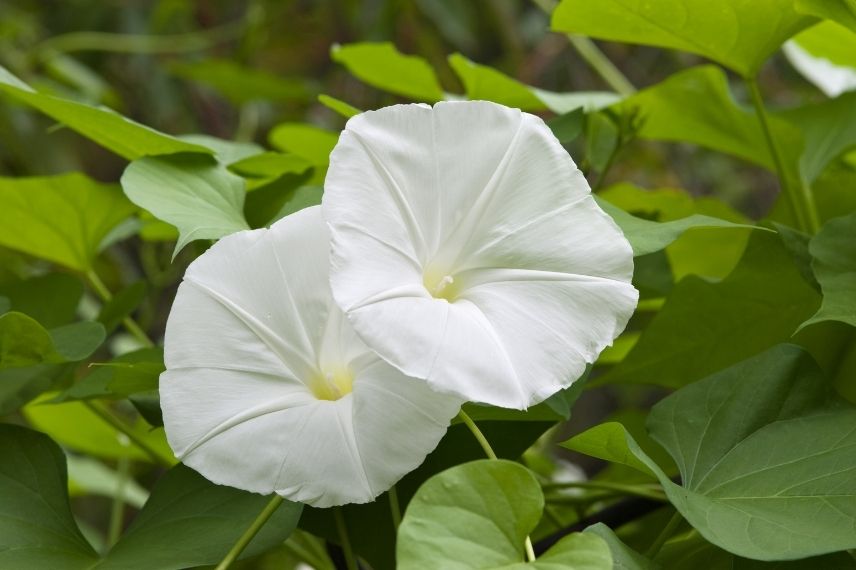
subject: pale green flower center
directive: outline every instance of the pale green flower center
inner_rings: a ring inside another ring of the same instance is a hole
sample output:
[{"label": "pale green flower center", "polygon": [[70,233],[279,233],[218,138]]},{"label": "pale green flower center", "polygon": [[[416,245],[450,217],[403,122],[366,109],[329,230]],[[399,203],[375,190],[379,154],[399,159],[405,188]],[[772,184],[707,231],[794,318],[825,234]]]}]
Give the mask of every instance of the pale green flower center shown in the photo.
[{"label": "pale green flower center", "polygon": [[325,371],[321,371],[312,378],[309,385],[311,392],[320,400],[335,401],[352,392],[353,386],[353,374],[349,369],[342,367]]},{"label": "pale green flower center", "polygon": [[423,284],[428,292],[435,298],[449,301],[453,301],[459,292],[458,287],[456,286],[454,277],[443,271],[433,271],[426,268],[423,278]]}]

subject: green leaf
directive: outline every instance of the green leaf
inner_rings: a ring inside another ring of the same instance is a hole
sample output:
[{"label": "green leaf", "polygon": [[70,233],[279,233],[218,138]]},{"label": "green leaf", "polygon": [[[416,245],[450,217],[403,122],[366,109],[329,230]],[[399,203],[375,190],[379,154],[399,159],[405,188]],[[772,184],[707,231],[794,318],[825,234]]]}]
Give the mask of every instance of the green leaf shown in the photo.
[{"label": "green leaf", "polygon": [[435,102],[444,99],[444,94],[432,67],[422,57],[407,55],[399,52],[393,44],[388,42],[378,43],[365,42],[342,45],[334,44],[331,49],[331,58],[346,67],[350,73],[371,86],[418,101]]},{"label": "green leaf", "polygon": [[98,321],[102,323],[104,327],[107,331],[113,331],[121,323],[123,319],[131,315],[146,298],[148,291],[148,287],[145,281],[138,281],[133,283],[116,294],[108,301],[103,305],[98,315]]},{"label": "green leaf", "polygon": [[822,22],[796,35],[792,40],[811,55],[825,59],[837,65],[856,68],[856,28],[852,31],[832,21],[822,21]]},{"label": "green leaf", "polygon": [[579,136],[583,129],[585,115],[582,109],[576,109],[553,118],[547,122],[547,125],[559,141],[564,144],[571,142]]},{"label": "green leaf", "polygon": [[39,395],[65,380],[71,371],[69,365],[38,364],[34,366],[0,369],[0,417],[13,413]]},{"label": "green leaf", "polygon": [[701,0],[674,0],[654,2],[629,2],[625,0],[602,0],[596,3],[583,0],[563,0],[553,13],[552,28],[558,31],[580,34],[600,39],[677,49],[705,56],[747,77],[755,75],[767,58],[779,49],[784,41],[817,20],[796,12],[791,0],[723,0],[716,2]]},{"label": "green leaf", "polygon": [[856,32],[856,1],[852,0],[796,0],[795,5],[797,10],[804,13],[832,20]]},{"label": "green leaf", "polygon": [[813,316],[800,326],[800,328],[816,323],[831,320],[843,322],[856,327],[856,212],[849,215],[836,218],[827,222],[811,240],[809,250],[813,258],[812,267],[823,292],[823,297],[820,309]]},{"label": "green leaf", "polygon": [[235,163],[244,159],[265,152],[262,147],[252,142],[247,142],[227,140],[204,134],[185,134],[178,137],[182,140],[203,146],[211,150],[219,162],[225,165],[230,166]]},{"label": "green leaf", "polygon": [[669,451],[681,469],[683,488],[665,480],[661,481],[674,505],[709,541],[738,555],[761,560],[794,559],[856,547],[856,536],[852,531],[856,522],[856,456],[851,452],[856,443],[856,408],[827,404],[830,389],[814,361],[798,346],[781,345],[689,386],[664,399],[653,408],[648,421],[651,435]]},{"label": "green leaf", "polygon": [[40,364],[80,361],[91,355],[104,341],[106,334],[102,324],[94,322],[83,322],[66,325],[48,331],[34,319],[22,313],[13,311],[0,315],[0,369],[6,368],[25,367]]},{"label": "green leaf", "polygon": [[101,323],[92,321],[85,321],[55,328],[50,330],[50,335],[56,351],[63,361],[74,362],[86,359],[103,343],[106,337],[106,331]]},{"label": "green leaf", "polygon": [[99,251],[101,242],[114,227],[133,213],[134,208],[115,186],[98,183],[79,173],[70,173],[56,176],[13,178],[0,178],[0,225],[5,229],[0,234],[0,244],[80,271],[88,271]]},{"label": "green leaf", "polygon": [[271,145],[285,152],[290,153],[307,161],[312,165],[326,167],[329,163],[329,156],[338,141],[338,134],[311,125],[298,123],[282,123],[273,128],[268,136]]},{"label": "green leaf", "polygon": [[316,187],[307,187],[306,184],[312,176],[313,172],[309,170],[298,174],[287,173],[282,175],[270,182],[254,189],[248,194],[244,208],[245,216],[251,227],[256,228],[270,225],[274,221],[282,217],[281,213],[285,207],[294,212],[303,207],[320,203],[321,190]]},{"label": "green leaf", "polygon": [[361,113],[362,111],[346,102],[325,94],[320,94],[318,97],[318,101],[322,104],[345,118],[349,118]]},{"label": "green leaf", "polygon": [[121,178],[122,188],[130,200],[149,211],[158,218],[175,226],[179,232],[179,239],[174,250],[177,254],[187,243],[199,239],[215,239],[249,228],[243,214],[245,195],[243,180],[208,158],[190,155],[177,155],[168,157],[148,157],[132,162],[126,169]]},{"label": "green leaf", "polygon": [[[34,428],[47,434],[67,448],[98,457],[113,459],[122,457],[148,462],[153,461],[149,455],[128,442],[126,437],[80,402],[70,402],[58,404],[42,403],[37,401],[24,408],[23,414]],[[167,443],[163,429],[153,429],[140,420],[129,426],[135,435],[153,448],[166,463],[177,463]]]},{"label": "green leaf", "polygon": [[528,111],[539,111],[548,109],[556,113],[563,114],[579,109],[590,111],[597,110],[617,102],[621,98],[617,94],[609,92],[582,92],[560,93],[538,89],[522,83],[490,67],[478,64],[458,53],[449,56],[448,62],[464,85],[466,97],[471,100],[486,100]]},{"label": "green leaf", "polygon": [[149,492],[141,486],[131,477],[125,477],[108,467],[102,462],[89,457],[70,454],[66,456],[69,482],[68,488],[70,496],[92,494],[112,498],[120,497],[125,503],[138,509],[142,508],[149,496]]},{"label": "green leaf", "polygon": [[608,544],[613,561],[613,566],[614,570],[655,570],[660,568],[660,565],[654,563],[625,545],[615,534],[611,528],[602,523],[598,523],[585,529],[583,533],[592,533],[602,538]]},{"label": "green leaf", "polygon": [[627,443],[633,439],[623,425],[617,422],[607,422],[595,426],[559,444],[567,449],[600,459],[632,468],[646,475],[656,475],[647,462],[639,459],[631,449],[635,442]]},{"label": "green leaf", "polygon": [[210,86],[234,103],[239,105],[252,101],[264,100],[277,102],[300,101],[309,99],[311,90],[305,81],[286,78],[261,70],[245,67],[229,60],[205,59],[191,62],[173,62],[168,67],[169,71],[177,76]]},{"label": "green leaf", "polygon": [[674,388],[680,387],[789,339],[799,325],[816,310],[819,300],[816,291],[802,279],[789,254],[776,235],[766,232],[753,232],[743,258],[733,272],[720,283],[714,283],[691,275],[680,281],[623,362],[599,378],[597,382],[649,383]]},{"label": "green leaf", "polygon": [[[101,564],[96,567],[100,570],[176,570],[218,563],[263,509],[271,498],[228,487],[215,485],[183,465],[178,465],[165,474],[155,487],[148,502]],[[248,545],[241,558],[261,553],[283,542],[295,528],[301,513],[302,505],[285,501]]]},{"label": "green leaf", "polygon": [[[738,105],[731,94],[726,74],[719,67],[704,65],[676,73],[660,83],[641,91],[611,108],[620,113],[637,113],[641,122],[637,135],[641,138],[666,141],[687,142],[735,156],[774,171],[775,167],[759,122],[753,111]],[[796,176],[796,166],[802,145],[801,135],[795,127],[781,118],[770,116],[770,126],[787,163],[793,170],[790,176]]]},{"label": "green leaf", "polygon": [[107,108],[96,107],[44,94],[38,93],[0,66],[0,91],[18,102],[36,109],[109,150],[129,160],[134,160],[141,157],[187,152],[211,154],[205,147],[185,142],[135,122]]},{"label": "green leaf", "polygon": [[399,531],[396,557],[401,570],[432,568],[480,569],[571,568],[582,570],[604,570],[613,568],[609,549],[604,540],[594,534],[574,534],[564,538],[532,563],[524,563],[524,541],[540,520],[545,501],[539,483],[528,469],[516,463],[502,460],[481,460],[454,467],[434,476],[422,485],[409,505]]},{"label": "green leaf", "polygon": [[165,368],[163,362],[163,348],[145,348],[120,355],[108,363],[92,364],[88,375],[54,397],[50,402],[59,403],[76,400],[103,399],[121,399],[141,391],[156,389],[159,375]]},{"label": "green leaf", "polygon": [[[65,570],[151,570],[172,570],[218,563],[268,502],[269,498],[212,483],[182,465],[176,466],[161,478],[145,505],[119,541],[101,560],[80,532],[71,513],[67,491],[66,459],[59,447],[46,436],[22,427],[0,424],[0,453],[4,458],[0,471],[0,566],[7,568],[47,568]],[[283,542],[296,526],[303,506],[285,501],[249,544],[242,557],[253,556]]]},{"label": "green leaf", "polygon": [[709,216],[696,214],[669,222],[655,222],[636,217],[596,196],[597,203],[618,225],[630,243],[635,257],[659,251],[675,241],[686,231],[693,228],[709,228],[756,229],[767,231],[772,231],[765,228],[743,224],[738,224],[722,219]]},{"label": "green leaf", "polygon": [[0,568],[47,568],[59,570],[77,570],[91,567],[97,559],[97,555],[78,529],[71,511],[67,491],[67,477],[65,456],[58,446],[46,436],[22,427],[8,424],[0,424],[0,456],[4,457],[0,465]]},{"label": "green leaf", "polygon": [[45,327],[50,328],[70,323],[75,319],[78,306],[83,295],[83,284],[81,280],[71,275],[63,273],[52,273],[11,282],[0,284],[0,295],[8,299],[9,305],[8,310],[12,309],[32,317]]}]

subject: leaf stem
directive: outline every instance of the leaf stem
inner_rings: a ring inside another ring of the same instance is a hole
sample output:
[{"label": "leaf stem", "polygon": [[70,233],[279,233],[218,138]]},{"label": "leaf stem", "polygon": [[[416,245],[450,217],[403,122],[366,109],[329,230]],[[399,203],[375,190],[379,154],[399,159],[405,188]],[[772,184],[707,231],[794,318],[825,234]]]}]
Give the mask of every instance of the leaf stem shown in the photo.
[{"label": "leaf stem", "polygon": [[672,516],[651,545],[644,555],[651,560],[657,555],[662,547],[671,536],[683,520],[681,513],[676,509]]},{"label": "leaf stem", "polygon": [[579,481],[575,482],[567,482],[547,483],[541,486],[545,491],[572,488],[593,489],[613,491],[621,494],[641,497],[661,501],[666,500],[665,496],[661,491],[661,487],[657,486],[646,487],[641,485],[629,485],[605,481]]},{"label": "leaf stem", "polygon": [[124,434],[135,445],[147,454],[156,463],[170,468],[172,464],[163,457],[150,445],[137,434],[122,420],[106,409],[87,400],[81,402],[93,413],[116,430]]},{"label": "leaf stem", "polygon": [[[487,439],[469,415],[462,409],[460,409],[458,416],[472,433],[482,448],[489,459],[493,460],[497,460],[498,458]],[[524,546],[526,557],[529,562],[535,561],[534,549],[530,537],[527,535],[524,542]]]},{"label": "leaf stem", "polygon": [[497,456],[487,440],[475,423],[465,411],[461,409],[458,415],[461,420],[468,428],[472,433],[484,451],[488,458],[495,460]]},{"label": "leaf stem", "polygon": [[769,119],[757,81],[757,77],[745,77],[744,79],[751,97],[755,112],[760,124],[774,163],[781,190],[785,195],[794,214],[799,229],[815,234],[820,226],[818,214],[810,188],[804,184],[800,184],[799,190],[794,188],[785,168],[781,152],[770,128]]},{"label": "leaf stem", "polygon": [[350,542],[346,524],[343,516],[341,507],[336,507],[334,510],[334,516],[336,525],[345,559],[346,565],[348,570],[360,570]]},{"label": "leaf stem", "polygon": [[218,565],[215,570],[227,570],[239,556],[265,524],[276,511],[283,501],[282,497],[275,494],[261,512],[237,541]]},{"label": "leaf stem", "polygon": [[[118,541],[122,532],[125,501],[125,494],[129,476],[130,460],[126,457],[119,457],[117,461],[117,481],[115,495],[112,502],[108,533],[108,544],[113,547]],[[129,446],[131,441],[124,440]]]},{"label": "leaf stem", "polygon": [[[85,274],[87,280],[98,295],[105,302],[109,302],[113,297],[111,293],[104,283],[100,278],[95,271],[90,269]],[[122,322],[126,329],[138,339],[142,344],[148,348],[155,347],[154,343],[137,323],[130,317],[123,317]]]},{"label": "leaf stem", "polygon": [[[627,78],[607,57],[589,37],[570,34],[565,34],[571,44],[589,66],[616,92],[624,97],[632,95],[638,91]],[[552,13],[558,3],[554,0],[532,0],[540,9],[548,15]]]},{"label": "leaf stem", "polygon": [[395,484],[388,490],[388,496],[390,504],[390,510],[394,528],[397,532],[401,522],[401,513],[400,506],[397,494],[397,490]]}]

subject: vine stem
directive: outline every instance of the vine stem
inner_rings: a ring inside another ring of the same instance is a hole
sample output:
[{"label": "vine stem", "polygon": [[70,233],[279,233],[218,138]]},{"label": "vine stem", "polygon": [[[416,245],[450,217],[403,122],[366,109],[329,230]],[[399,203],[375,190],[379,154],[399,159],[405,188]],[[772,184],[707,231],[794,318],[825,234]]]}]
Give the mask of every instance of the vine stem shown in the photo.
[{"label": "vine stem", "polygon": [[93,413],[116,430],[123,434],[135,445],[147,454],[155,463],[160,464],[166,467],[170,467],[173,465],[163,457],[149,444],[137,434],[122,420],[106,409],[87,400],[82,400],[82,404],[88,408]]},{"label": "vine stem", "polygon": [[774,163],[781,190],[785,195],[795,216],[799,229],[815,234],[820,226],[819,218],[811,189],[805,184],[800,184],[798,190],[794,188],[787,174],[781,152],[771,131],[768,116],[756,77],[743,77],[751,97],[755,112],[760,124]]},{"label": "vine stem", "polygon": [[[108,530],[108,543],[111,547],[117,543],[122,533],[123,519],[125,508],[125,496],[129,475],[130,462],[128,457],[120,457],[117,461],[117,483],[115,493],[112,504]],[[123,438],[125,444],[130,445],[130,440]]]},{"label": "vine stem", "polygon": [[[98,295],[105,303],[111,301],[113,297],[110,291],[94,270],[89,269],[85,275],[87,280]],[[122,322],[126,329],[138,339],[142,344],[148,348],[155,347],[154,343],[137,323],[130,317],[123,317]]]},{"label": "vine stem", "polygon": [[345,559],[346,565],[348,570],[360,570],[354,553],[350,541],[345,520],[340,507],[336,507],[334,510],[334,516],[336,525]]},{"label": "vine stem", "polygon": [[645,556],[650,559],[652,559],[657,555],[664,544],[669,539],[680,524],[682,522],[683,518],[679,511],[677,509],[646,552]]},{"label": "vine stem", "polygon": [[[460,409],[458,416],[472,433],[482,448],[489,459],[493,460],[497,460],[498,458],[487,439],[469,415],[462,409]],[[526,557],[528,562],[533,562],[536,558],[531,540],[531,538],[527,535],[524,542],[524,546]]]},{"label": "vine stem", "polygon": [[[571,44],[589,66],[616,92],[624,97],[632,95],[638,91],[627,78],[596,45],[592,40],[587,37],[573,34],[565,34]],[[532,0],[540,9],[548,15],[552,13],[558,3],[554,0]]]},{"label": "vine stem", "polygon": [[401,523],[401,515],[400,504],[398,499],[396,486],[394,485],[388,490],[388,496],[390,504],[390,510],[393,523],[395,530],[397,531]]},{"label": "vine stem", "polygon": [[218,565],[215,570],[226,570],[233,564],[259,531],[276,511],[283,501],[282,497],[275,494],[261,512],[242,535]]}]

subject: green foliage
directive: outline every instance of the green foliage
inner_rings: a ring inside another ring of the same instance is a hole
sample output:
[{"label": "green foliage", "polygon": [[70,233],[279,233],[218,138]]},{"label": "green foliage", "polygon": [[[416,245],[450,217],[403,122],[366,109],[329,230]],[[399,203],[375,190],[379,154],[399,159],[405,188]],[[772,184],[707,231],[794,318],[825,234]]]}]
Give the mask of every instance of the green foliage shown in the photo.
[{"label": "green foliage", "polygon": [[835,21],[840,24],[847,27],[856,32],[856,5],[853,4],[853,0],[796,0],[795,4],[798,11]]},{"label": "green foliage", "polygon": [[81,271],[90,269],[104,239],[115,226],[132,214],[133,206],[121,194],[116,186],[98,183],[79,173],[70,173],[61,176],[18,178],[0,178],[0,223],[5,229],[0,235],[0,244]]},{"label": "green foliage", "polygon": [[204,157],[189,155],[167,157],[147,157],[132,162],[122,175],[121,184],[125,193],[131,201],[163,220],[175,226],[179,231],[179,237],[175,249],[176,254],[189,242],[200,239],[214,239],[249,228],[243,214],[245,195],[244,183],[242,179],[232,174],[222,166]]},{"label": "green foliage", "polygon": [[[80,533],[69,506],[65,456],[57,445],[44,435],[13,425],[0,425],[0,450],[4,458],[1,469],[0,495],[0,565],[11,568],[112,569],[135,570],[151,569],[172,570],[215,563],[223,557],[227,548],[267,501],[264,497],[213,484],[183,466],[177,466],[164,475],[124,536],[102,559]],[[261,552],[284,540],[295,527],[301,511],[301,505],[287,503],[280,506],[271,524],[254,538],[244,555]],[[38,521],[37,525],[20,525],[21,518]],[[185,525],[188,516],[194,517],[195,527]]]},{"label": "green foliage", "polygon": [[433,567],[499,569],[523,568],[548,569],[554,566],[596,570],[613,568],[610,552],[605,542],[594,533],[571,535],[562,539],[534,562],[524,563],[524,542],[539,520],[545,502],[537,479],[525,468],[508,461],[483,460],[457,466],[432,477],[420,489],[412,500],[400,528],[397,555],[398,567],[404,569]]},{"label": "green foliage", "polygon": [[856,327],[856,213],[830,220],[811,241],[809,245],[809,250],[813,258],[812,267],[823,292],[822,304],[818,312],[801,326],[834,319]]},{"label": "green foliage", "polygon": [[777,50],[783,42],[802,29],[814,23],[814,19],[796,12],[790,0],[758,0],[751,2],[730,0],[714,3],[703,0],[644,2],[625,2],[621,0],[609,0],[593,3],[582,0],[563,0],[554,13],[552,20],[553,29],[617,41],[650,45],[681,50],[703,55],[745,76],[754,75],[769,56]]}]

